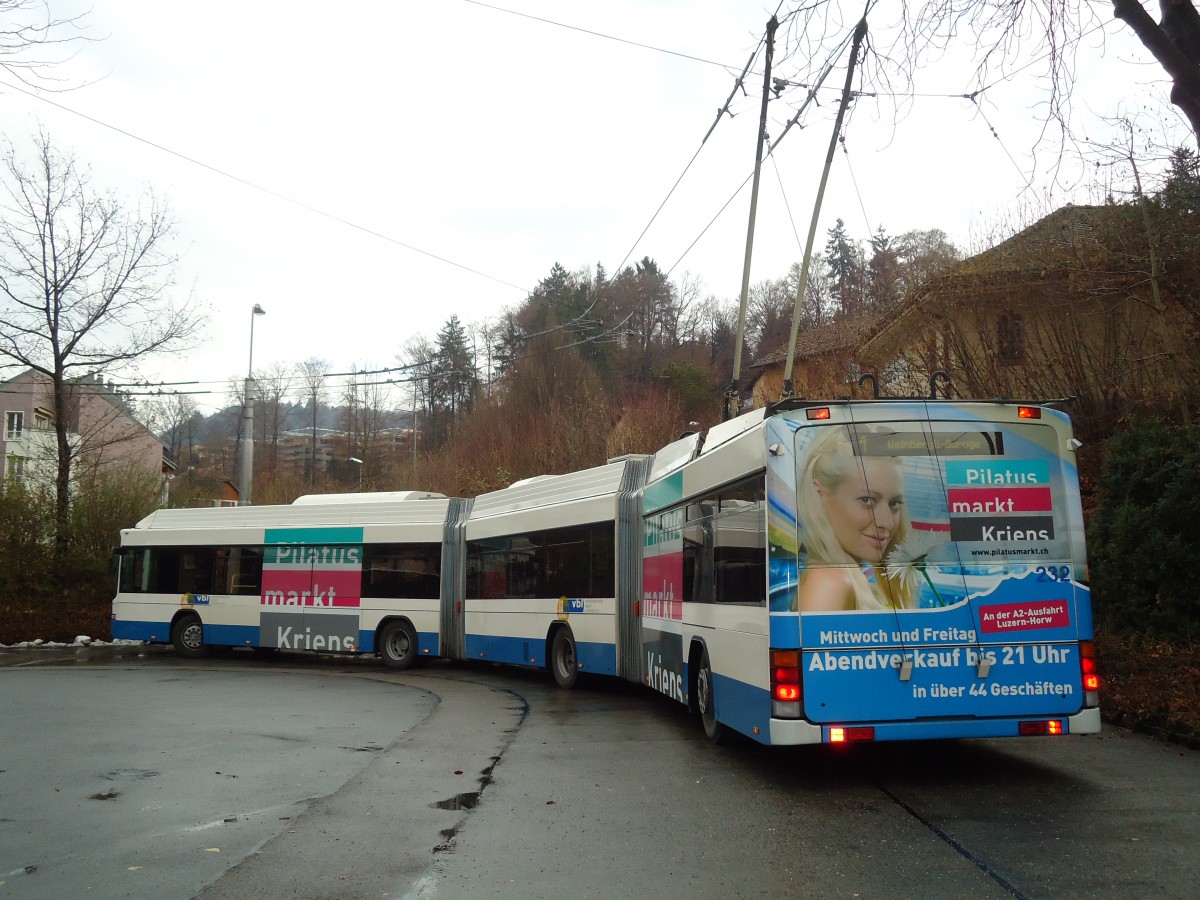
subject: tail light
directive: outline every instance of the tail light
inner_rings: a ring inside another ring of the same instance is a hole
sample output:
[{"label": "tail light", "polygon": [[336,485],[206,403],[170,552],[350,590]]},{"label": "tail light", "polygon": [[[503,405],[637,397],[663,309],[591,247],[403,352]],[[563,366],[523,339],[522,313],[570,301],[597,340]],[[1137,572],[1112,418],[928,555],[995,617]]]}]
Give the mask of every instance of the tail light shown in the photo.
[{"label": "tail light", "polygon": [[1055,735],[1065,734],[1062,720],[1051,719],[1053,720],[1045,720],[1023,721],[1018,723],[1018,733],[1022,736]]},{"label": "tail light", "polygon": [[772,717],[797,719],[801,717],[803,694],[799,650],[770,650]]},{"label": "tail light", "polygon": [[1017,416],[1021,419],[1041,419],[1041,409],[1037,407],[1027,406],[1019,406],[1017,410]]},{"label": "tail light", "polygon": [[1083,689],[1085,693],[1085,707],[1098,707],[1098,694],[1100,683],[1096,662],[1094,644],[1090,641],[1081,641],[1079,645]]}]

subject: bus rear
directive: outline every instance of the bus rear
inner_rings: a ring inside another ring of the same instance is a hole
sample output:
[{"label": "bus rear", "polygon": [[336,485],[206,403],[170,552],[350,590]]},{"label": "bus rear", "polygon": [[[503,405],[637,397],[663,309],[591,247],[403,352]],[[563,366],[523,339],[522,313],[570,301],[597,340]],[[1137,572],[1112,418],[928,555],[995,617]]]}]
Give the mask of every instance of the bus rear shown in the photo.
[{"label": "bus rear", "polygon": [[1065,414],[1046,406],[946,401],[898,401],[818,405],[798,403],[777,409],[766,421],[771,682],[771,744],[1007,736],[1097,732],[1100,726],[1081,506],[1070,426]]}]

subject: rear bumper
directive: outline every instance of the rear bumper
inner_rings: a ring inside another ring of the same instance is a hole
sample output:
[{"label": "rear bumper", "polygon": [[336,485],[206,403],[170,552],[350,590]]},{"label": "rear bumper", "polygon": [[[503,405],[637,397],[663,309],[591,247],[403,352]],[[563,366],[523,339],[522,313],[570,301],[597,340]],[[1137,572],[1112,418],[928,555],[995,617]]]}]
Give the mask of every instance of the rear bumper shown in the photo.
[{"label": "rear bumper", "polygon": [[[1018,737],[1020,722],[1056,720],[1063,722],[1063,734],[1078,734],[1099,733],[1101,725],[1099,708],[1089,708],[1068,716],[1036,715],[1010,718],[982,719],[925,720],[912,722],[871,723],[867,722],[842,723],[848,726],[869,726],[875,729],[875,741],[972,738]],[[772,719],[770,725],[770,744],[775,745],[790,745],[830,743],[830,725],[818,725],[802,720]]]}]

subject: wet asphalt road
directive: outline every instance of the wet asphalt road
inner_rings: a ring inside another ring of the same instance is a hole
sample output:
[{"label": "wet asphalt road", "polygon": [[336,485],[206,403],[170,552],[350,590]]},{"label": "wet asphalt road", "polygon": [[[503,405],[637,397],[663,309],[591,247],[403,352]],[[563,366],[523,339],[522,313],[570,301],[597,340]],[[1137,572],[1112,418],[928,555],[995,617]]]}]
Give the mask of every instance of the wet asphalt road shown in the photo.
[{"label": "wet asphalt road", "polygon": [[187,663],[163,648],[0,650],[0,899],[86,897],[472,898],[477,897],[1058,897],[1193,896],[1200,879],[1200,754],[1118,730],[1079,738],[862,746],[838,753],[825,748],[711,747],[682,708],[634,686],[604,683],[562,693],[543,674],[435,663],[398,675],[375,661],[283,654],[265,661],[239,651]]}]

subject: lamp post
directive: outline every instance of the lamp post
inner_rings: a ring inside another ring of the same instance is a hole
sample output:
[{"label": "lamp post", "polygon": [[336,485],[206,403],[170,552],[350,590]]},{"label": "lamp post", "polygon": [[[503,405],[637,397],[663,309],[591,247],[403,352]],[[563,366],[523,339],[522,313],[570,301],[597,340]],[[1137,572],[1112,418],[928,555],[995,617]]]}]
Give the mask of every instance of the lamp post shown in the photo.
[{"label": "lamp post", "polygon": [[364,463],[362,459],[355,457],[349,457],[347,461],[358,466],[358,490],[360,493],[362,489],[363,469]]},{"label": "lamp post", "polygon": [[255,386],[253,376],[253,349],[255,316],[265,315],[265,311],[260,304],[255,303],[252,309],[250,332],[249,359],[248,372],[244,387],[243,436],[240,484],[239,489],[239,505],[252,505],[253,437],[253,412]]}]

